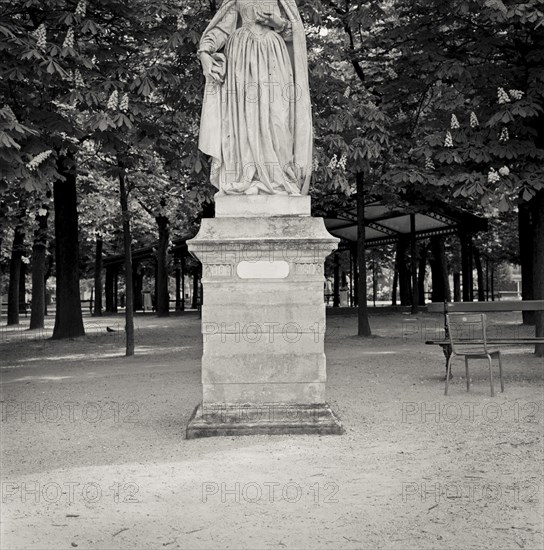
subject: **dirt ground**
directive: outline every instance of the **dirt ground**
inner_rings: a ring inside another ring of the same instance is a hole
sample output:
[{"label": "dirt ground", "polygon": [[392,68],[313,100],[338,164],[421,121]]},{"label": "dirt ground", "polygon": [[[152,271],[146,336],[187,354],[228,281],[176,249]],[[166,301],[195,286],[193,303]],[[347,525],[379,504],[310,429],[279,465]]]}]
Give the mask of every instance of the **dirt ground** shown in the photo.
[{"label": "dirt ground", "polygon": [[[444,397],[444,360],[439,348],[423,345],[441,326],[440,316],[373,315],[371,322],[375,336],[366,340],[355,337],[355,317],[330,316],[326,341],[329,402],[347,429],[344,436],[261,436],[184,440],[184,428],[200,397],[200,359],[202,347],[197,314],[189,313],[167,319],[143,316],[136,319],[137,356],[125,359],[121,316],[86,320],[88,336],[77,340],[51,342],[32,332],[0,329],[1,404],[1,549],[150,549],[262,549],[275,548],[379,549],[544,548],[544,500],[543,481],[544,363],[527,348],[505,348],[505,392],[491,399],[485,362],[472,366],[472,392],[466,393],[462,361],[456,364],[449,396]],[[498,330],[520,332],[519,319],[515,314],[492,317]]]}]

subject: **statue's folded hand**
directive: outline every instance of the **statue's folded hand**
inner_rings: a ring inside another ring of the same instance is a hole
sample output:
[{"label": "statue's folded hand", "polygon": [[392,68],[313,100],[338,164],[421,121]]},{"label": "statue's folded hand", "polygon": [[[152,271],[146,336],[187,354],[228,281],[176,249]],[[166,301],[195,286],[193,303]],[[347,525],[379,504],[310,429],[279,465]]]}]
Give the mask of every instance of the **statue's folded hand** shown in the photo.
[{"label": "statue's folded hand", "polygon": [[200,52],[200,59],[202,66],[204,75],[206,79],[210,79],[218,83],[222,83],[224,81],[225,73],[225,58],[219,54],[210,54],[207,52]]},{"label": "statue's folded hand", "polygon": [[256,10],[256,22],[262,25],[267,26],[279,32],[285,29],[287,22],[278,14],[274,12],[266,12],[262,10]]}]

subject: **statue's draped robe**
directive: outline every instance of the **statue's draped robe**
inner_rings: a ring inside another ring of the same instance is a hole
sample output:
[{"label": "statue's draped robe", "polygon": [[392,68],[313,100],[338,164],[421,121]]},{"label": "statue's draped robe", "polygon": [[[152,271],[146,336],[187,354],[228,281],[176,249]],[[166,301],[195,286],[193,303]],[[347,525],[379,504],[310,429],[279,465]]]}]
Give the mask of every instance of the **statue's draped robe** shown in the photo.
[{"label": "statue's draped robe", "polygon": [[[280,33],[256,24],[253,9],[260,4],[254,0],[226,0],[201,37],[200,50],[212,54],[219,63],[222,58],[221,51],[226,58],[226,73],[223,85],[207,80],[202,112],[199,149],[212,157],[211,182],[224,193],[231,194],[307,194],[312,170],[312,125],[308,78],[306,40],[300,16],[293,0],[280,0],[277,7],[290,22],[285,32]],[[269,9],[273,2],[267,1],[261,5]]]}]

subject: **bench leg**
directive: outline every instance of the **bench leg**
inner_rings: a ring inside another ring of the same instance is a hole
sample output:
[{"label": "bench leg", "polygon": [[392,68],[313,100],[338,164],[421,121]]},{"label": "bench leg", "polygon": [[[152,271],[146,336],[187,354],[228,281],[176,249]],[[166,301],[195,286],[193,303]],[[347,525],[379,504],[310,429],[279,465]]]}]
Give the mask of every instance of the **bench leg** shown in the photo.
[{"label": "bench leg", "polygon": [[446,394],[447,396],[448,392],[449,381],[451,377],[451,367],[453,359],[453,354],[451,354],[448,360],[446,376],[445,389],[445,396]]},{"label": "bench leg", "polygon": [[465,356],[465,363],[466,375],[467,393],[470,389],[470,385],[469,366],[469,361],[467,356]]},{"label": "bench leg", "polygon": [[499,368],[499,372],[501,388],[501,392],[504,392],[503,372],[502,365],[502,359],[500,351],[498,353]]},{"label": "bench leg", "polygon": [[[451,346],[449,345],[443,345],[442,348],[446,361],[445,368],[446,366],[446,376],[448,376],[448,366],[449,360],[452,354]],[[452,378],[451,369],[448,377]]]},{"label": "bench leg", "polygon": [[495,395],[493,381],[493,370],[492,359],[490,355],[487,355],[488,360],[489,364],[490,387],[491,389],[491,397],[494,397]]}]

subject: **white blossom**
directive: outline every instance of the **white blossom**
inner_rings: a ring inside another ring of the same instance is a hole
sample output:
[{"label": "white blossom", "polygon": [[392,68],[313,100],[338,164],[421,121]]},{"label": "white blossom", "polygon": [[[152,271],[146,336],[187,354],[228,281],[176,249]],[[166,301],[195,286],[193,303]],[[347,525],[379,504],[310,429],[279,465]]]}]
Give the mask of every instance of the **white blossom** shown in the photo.
[{"label": "white blossom", "polygon": [[110,96],[110,97],[107,104],[107,108],[110,110],[117,110],[118,106],[118,94],[117,90],[114,90]]},{"label": "white blossom", "polygon": [[334,169],[337,167],[338,163],[338,159],[336,153],[331,159],[329,164],[328,167],[330,169]]},{"label": "white blossom", "polygon": [[459,121],[458,120],[455,114],[452,114],[451,118],[451,122],[450,127],[451,125],[451,129],[459,129],[460,127]]},{"label": "white blossom", "polygon": [[26,257],[27,256],[22,256],[21,259],[22,262],[27,265],[30,264],[30,258]]},{"label": "white blossom", "polygon": [[348,86],[345,91],[344,93],[344,97],[349,98],[351,93],[351,88],[352,87]]},{"label": "white blossom", "polygon": [[41,50],[44,51],[46,50],[47,34],[45,24],[42,23],[36,30],[33,34],[34,36],[37,40],[36,47]]},{"label": "white blossom", "polygon": [[470,119],[470,124],[471,128],[475,128],[479,126],[479,121],[475,113],[476,112],[471,112]]},{"label": "white blossom", "polygon": [[523,97],[524,93],[523,91],[515,89],[511,89],[508,93],[512,99],[520,100]]},{"label": "white blossom", "polygon": [[39,208],[38,211],[38,215],[41,217],[46,216],[48,211],[44,208]]},{"label": "white blossom", "polygon": [[500,142],[507,142],[509,139],[509,133],[507,128],[505,127],[503,127],[499,139]]},{"label": "white blossom", "polygon": [[32,171],[37,169],[43,161],[44,161],[51,155],[53,151],[51,150],[47,150],[40,153],[36,156],[28,163],[27,164],[27,168]]},{"label": "white blossom", "polygon": [[425,168],[430,171],[434,171],[435,169],[435,165],[433,160],[431,157],[427,157],[425,161]]},{"label": "white blossom", "polygon": [[450,148],[453,147],[453,139],[450,131],[448,129],[448,132],[447,132],[444,144],[444,147]]},{"label": "white blossom", "polygon": [[504,166],[500,168],[499,171],[498,171],[501,176],[507,176],[510,174],[510,170],[509,169],[507,166]]},{"label": "white blossom", "polygon": [[499,181],[500,180],[500,176],[494,168],[490,168],[490,170],[487,178],[489,183],[495,183]]},{"label": "white blossom", "polygon": [[87,4],[86,0],[80,0],[78,4],[77,5],[75,12],[74,12],[76,16],[83,17],[85,17],[86,13]]},{"label": "white blossom", "polygon": [[510,97],[502,87],[499,87],[497,92],[498,98],[498,102],[499,104],[503,104],[510,103],[511,101]]},{"label": "white blossom", "polygon": [[347,155],[348,154],[344,153],[343,154],[339,161],[338,162],[338,167],[345,171],[346,169],[347,159]]},{"label": "white blossom", "polygon": [[125,93],[122,98],[119,104],[119,109],[126,112],[128,110],[129,104],[129,98],[127,93]]},{"label": "white blossom", "polygon": [[186,28],[186,22],[183,14],[180,14],[177,18],[177,30],[182,30]]},{"label": "white blossom", "polygon": [[84,87],[85,84],[83,78],[79,69],[76,69],[74,75],[74,82],[76,86],[77,87]]},{"label": "white blossom", "polygon": [[71,27],[68,31],[63,44],[63,48],[73,48],[74,46],[74,32],[72,28]]}]

